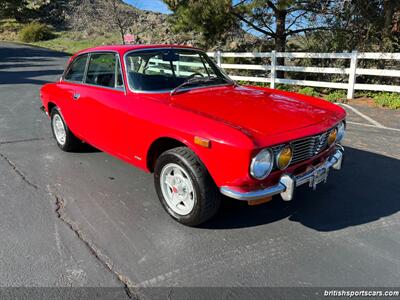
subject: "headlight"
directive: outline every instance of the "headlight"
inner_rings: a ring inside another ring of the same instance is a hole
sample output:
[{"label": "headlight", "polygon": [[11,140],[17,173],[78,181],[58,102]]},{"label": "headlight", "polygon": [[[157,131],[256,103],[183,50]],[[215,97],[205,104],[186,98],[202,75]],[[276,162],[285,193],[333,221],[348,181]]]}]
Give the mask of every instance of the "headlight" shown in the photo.
[{"label": "headlight", "polygon": [[284,146],[277,155],[276,158],[276,164],[279,169],[282,170],[286,169],[289,165],[292,159],[293,155],[293,151],[291,146],[289,145]]},{"label": "headlight", "polygon": [[338,142],[342,141],[345,136],[345,131],[346,127],[345,122],[341,122],[338,126],[337,129],[338,131],[337,136],[337,140]]},{"label": "headlight", "polygon": [[268,149],[263,149],[265,150],[260,151],[252,160],[250,168],[250,174],[256,179],[261,180],[266,178],[270,173],[272,169],[274,160],[273,157],[272,151]]},{"label": "headlight", "polygon": [[334,143],[336,142],[338,134],[338,130],[339,129],[335,128],[329,133],[328,138],[328,145],[330,146]]}]

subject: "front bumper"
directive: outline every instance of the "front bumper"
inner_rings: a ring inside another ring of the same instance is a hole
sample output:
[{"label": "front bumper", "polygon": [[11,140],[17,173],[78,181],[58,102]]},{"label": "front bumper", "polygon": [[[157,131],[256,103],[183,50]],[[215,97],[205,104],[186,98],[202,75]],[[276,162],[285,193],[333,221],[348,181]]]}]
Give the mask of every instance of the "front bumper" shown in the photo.
[{"label": "front bumper", "polygon": [[322,181],[326,181],[330,169],[339,170],[342,168],[344,149],[341,145],[337,145],[336,150],[333,154],[329,156],[325,162],[299,175],[295,176],[288,174],[282,175],[278,184],[264,189],[247,192],[243,192],[235,190],[230,187],[224,186],[220,187],[220,192],[226,196],[239,200],[249,201],[261,199],[280,194],[284,201],[289,201],[293,199],[295,188],[309,182],[310,187],[316,188],[316,185]]}]

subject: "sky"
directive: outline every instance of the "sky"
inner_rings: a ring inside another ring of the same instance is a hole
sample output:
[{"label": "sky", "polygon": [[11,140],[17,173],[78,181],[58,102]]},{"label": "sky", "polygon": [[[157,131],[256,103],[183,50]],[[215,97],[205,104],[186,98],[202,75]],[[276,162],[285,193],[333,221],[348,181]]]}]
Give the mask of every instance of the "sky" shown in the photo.
[{"label": "sky", "polygon": [[168,8],[165,3],[161,0],[123,0],[123,1],[136,7],[140,9],[147,10],[164,13],[170,13],[169,9]]}]

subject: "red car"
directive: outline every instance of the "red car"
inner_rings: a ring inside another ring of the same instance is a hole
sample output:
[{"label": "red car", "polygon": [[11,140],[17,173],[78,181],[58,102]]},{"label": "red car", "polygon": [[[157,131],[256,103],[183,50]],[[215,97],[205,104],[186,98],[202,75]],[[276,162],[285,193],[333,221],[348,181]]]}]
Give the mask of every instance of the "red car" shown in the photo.
[{"label": "red car", "polygon": [[319,99],[294,93],[258,87],[241,86],[233,81],[202,51],[194,48],[169,45],[131,45],[127,46],[104,46],[81,51],[72,57],[62,77],[58,82],[44,85],[41,90],[43,109],[50,116],[53,133],[59,147],[65,151],[74,151],[83,141],[146,171],[154,173],[155,188],[165,210],[176,220],[187,225],[197,225],[207,220],[217,212],[222,194],[235,199],[258,203],[278,194],[286,201],[292,200],[295,188],[306,183],[315,189],[318,184],[326,181],[330,168],[339,170],[342,164],[343,148],[340,144],[345,134],[345,111],[338,106]]}]

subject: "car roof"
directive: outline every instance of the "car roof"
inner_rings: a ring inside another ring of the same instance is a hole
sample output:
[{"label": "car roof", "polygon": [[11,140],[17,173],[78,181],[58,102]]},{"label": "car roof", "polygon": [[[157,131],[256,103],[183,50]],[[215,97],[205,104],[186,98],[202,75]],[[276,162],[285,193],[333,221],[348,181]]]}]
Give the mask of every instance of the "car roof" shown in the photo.
[{"label": "car roof", "polygon": [[200,50],[200,49],[189,46],[184,45],[164,44],[142,44],[140,45],[106,45],[89,48],[80,51],[74,55],[74,57],[81,54],[98,51],[111,51],[120,53],[122,55],[129,51],[136,50],[154,49],[163,48],[174,48]]}]

